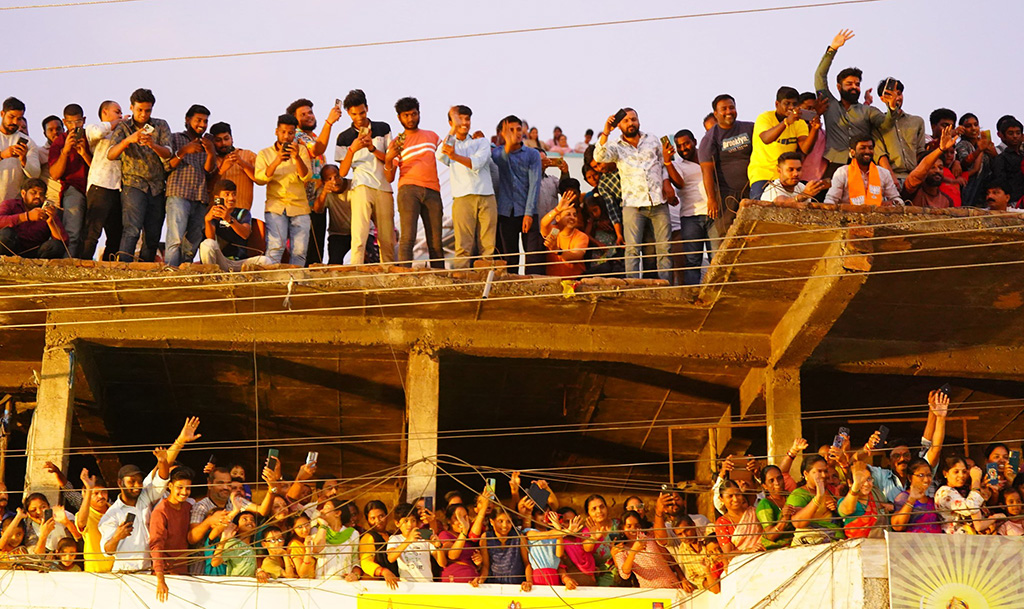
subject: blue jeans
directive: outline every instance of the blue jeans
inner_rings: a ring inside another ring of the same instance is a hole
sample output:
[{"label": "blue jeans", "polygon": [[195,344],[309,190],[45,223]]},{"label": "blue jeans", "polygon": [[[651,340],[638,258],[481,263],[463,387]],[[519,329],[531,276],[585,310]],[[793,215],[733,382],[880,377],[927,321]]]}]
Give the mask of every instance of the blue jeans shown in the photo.
[{"label": "blue jeans", "polygon": [[643,207],[632,207],[628,206],[623,208],[623,231],[626,244],[626,275],[630,278],[640,278],[640,251],[643,244],[643,236],[645,227],[649,222],[653,230],[659,278],[667,281],[671,280],[670,272],[671,264],[669,253],[669,243],[671,236],[671,226],[669,205],[664,203],[659,205]]},{"label": "blue jeans", "polygon": [[84,194],[73,186],[65,185],[61,197],[61,205],[63,209],[61,219],[68,235],[67,247],[71,257],[80,258],[82,254],[84,235],[84,227],[86,211],[86,199]]},{"label": "blue jeans", "polygon": [[752,183],[750,187],[750,191],[749,196],[750,199],[759,200],[769,182],[771,182],[767,180],[759,180]]},{"label": "blue jeans", "polygon": [[706,250],[709,261],[713,258],[714,252],[709,236],[709,232],[715,221],[709,218],[706,214],[680,218],[681,227],[680,239],[687,242],[681,244],[685,262],[683,273],[683,285],[696,285],[700,283],[703,258]]},{"label": "blue jeans", "polygon": [[136,188],[124,186],[121,193],[123,233],[117,257],[117,261],[130,262],[135,260],[135,251],[141,233],[143,237],[143,244],[140,251],[140,260],[146,262],[154,262],[163,225],[165,210],[165,198],[163,193],[154,195]]},{"label": "blue jeans", "polygon": [[169,195],[166,199],[166,218],[165,263],[171,266],[177,266],[184,262],[192,262],[198,249],[199,243],[204,239],[204,225],[207,206],[200,201],[195,201]]},{"label": "blue jeans", "polygon": [[290,264],[301,267],[305,266],[311,226],[310,216],[306,214],[295,216],[265,212],[265,221],[267,236],[267,256],[274,265],[280,263],[286,246],[286,242],[290,240]]}]

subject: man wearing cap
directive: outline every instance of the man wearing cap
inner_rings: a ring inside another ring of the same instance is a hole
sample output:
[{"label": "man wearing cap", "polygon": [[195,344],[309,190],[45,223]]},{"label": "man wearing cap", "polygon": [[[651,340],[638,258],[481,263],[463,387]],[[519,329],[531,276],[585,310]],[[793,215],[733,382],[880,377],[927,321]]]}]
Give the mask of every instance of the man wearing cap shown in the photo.
[{"label": "man wearing cap", "polygon": [[[169,478],[170,468],[185,444],[200,437],[195,432],[199,424],[199,418],[188,418],[176,441],[167,450],[159,449],[153,451],[159,463],[147,476],[137,465],[127,464],[119,469],[117,481],[120,492],[118,498],[102,517],[98,525],[101,537],[101,546],[105,554],[115,558],[112,572],[132,572],[150,569],[148,524],[152,510],[164,494]],[[129,514],[134,515],[134,522],[128,522]]]}]

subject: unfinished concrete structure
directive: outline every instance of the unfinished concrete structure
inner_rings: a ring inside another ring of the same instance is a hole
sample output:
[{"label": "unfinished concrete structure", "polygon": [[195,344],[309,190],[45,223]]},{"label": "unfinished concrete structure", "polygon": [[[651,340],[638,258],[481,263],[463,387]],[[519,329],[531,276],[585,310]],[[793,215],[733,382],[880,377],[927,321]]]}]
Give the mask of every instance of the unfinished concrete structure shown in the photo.
[{"label": "unfinished concrete structure", "polygon": [[[392,267],[281,269],[250,275],[227,275],[197,264],[174,270],[153,265],[4,259],[0,266],[0,388],[18,402],[20,428],[12,437],[9,483],[25,468],[29,487],[48,489],[40,466],[48,459],[86,465],[93,457],[109,481],[121,461],[145,457],[145,447],[169,442],[187,414],[200,415],[207,444],[185,454],[184,461],[201,468],[209,452],[224,452],[253,469],[269,445],[280,447],[286,465],[297,466],[308,450],[320,450],[320,470],[341,475],[354,486],[371,479],[392,488],[407,484],[410,496],[434,493],[435,483],[453,484],[444,474],[466,475],[456,461],[503,468],[561,468],[544,475],[567,491],[647,487],[653,492],[668,478],[709,482],[715,456],[746,451],[779,456],[802,434],[814,443],[828,443],[837,425],[852,423],[855,438],[866,438],[879,419],[893,420],[894,433],[919,434],[927,390],[953,379],[955,402],[948,443],[1022,437],[1021,407],[1004,399],[1021,397],[1024,335],[1024,218],[975,210],[871,209],[747,201],[700,288],[675,288],[652,282],[586,278],[569,291],[557,278],[498,275],[485,301],[486,270],[434,273]],[[556,434],[504,429],[538,425],[576,426]],[[28,460],[18,460],[19,436],[28,446]]]}]

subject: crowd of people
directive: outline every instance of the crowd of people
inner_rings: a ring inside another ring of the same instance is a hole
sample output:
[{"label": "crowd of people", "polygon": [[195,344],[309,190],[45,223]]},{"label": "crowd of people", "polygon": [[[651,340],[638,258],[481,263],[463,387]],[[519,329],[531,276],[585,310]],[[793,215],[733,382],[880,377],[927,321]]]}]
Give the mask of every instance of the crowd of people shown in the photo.
[{"label": "crowd of people", "polygon": [[[998,145],[974,114],[939,108],[929,114],[930,131],[922,118],[904,111],[905,86],[898,78],[883,78],[876,87],[882,108],[875,108],[869,87],[861,102],[862,70],[849,66],[828,80],[835,55],[854,35],[845,29],[831,41],[814,75],[814,91],[801,93],[790,85],[778,88],[775,105],[752,121],[739,121],[736,100],[726,93],[714,97],[700,137],[687,128],[662,137],[641,130],[638,112],[625,107],[609,117],[596,137],[592,129],[573,148],[558,126],[548,141],[515,114],[501,119],[491,140],[472,126],[472,109],[462,104],[449,108],[444,136],[420,127],[419,102],[407,96],[393,105],[402,130],[369,118],[367,96],[357,88],[331,107],[320,132],[310,99],[297,99],[276,119],[273,142],[258,153],[235,146],[228,122],[209,123],[212,111],[198,103],[187,110],[181,132],[153,115],[156,98],[148,88],[133,92],[128,115],[113,99],[101,103],[96,122],[88,124],[82,106],[72,103],[41,121],[45,144],[39,147],[28,134],[25,105],[14,96],[3,101],[0,136],[0,252],[27,257],[94,258],[101,234],[106,237],[105,259],[153,262],[162,251],[163,261],[173,266],[199,259],[230,271],[286,262],[298,266],[316,263],[410,262],[420,222],[432,268],[466,268],[476,259],[504,259],[510,272],[518,271],[521,247],[529,274],[655,277],[681,285],[699,284],[702,264],[713,257],[743,198],[861,205],[970,206],[1017,212],[1024,194],[1022,122],[1008,114],[995,123]],[[437,163],[449,167],[455,256],[446,260],[441,237],[444,214]],[[266,185],[265,215],[261,222],[250,215],[255,185]],[[562,155],[574,151],[584,153],[582,176],[571,177]],[[326,158],[334,127],[346,113],[352,124],[336,136],[332,164]],[[579,177],[594,189],[584,196]]]},{"label": "crowd of people", "polygon": [[[165,575],[254,577],[258,582],[291,578],[379,580],[396,589],[399,581],[513,584],[528,592],[534,585],[680,588],[687,593],[720,591],[720,581],[737,555],[882,535],[887,532],[1024,536],[1024,485],[1019,451],[998,442],[984,449],[984,467],[943,447],[949,402],[948,388],[930,392],[928,422],[918,445],[887,437],[888,429],[881,426],[858,451],[852,448],[848,429],[841,427],[832,444],[802,455],[809,443],[799,438],[776,465],[748,457],[725,457],[711,491],[719,517],[713,522],[698,514],[687,514],[684,493],[666,485],[652,505],[636,495],[610,503],[600,494],[589,495],[581,505],[566,505],[544,480],[535,480],[527,487],[519,472],[506,472],[511,495],[500,499],[493,477],[472,492],[471,487],[439,497],[410,497],[392,506],[343,485],[343,481],[317,469],[317,453],[311,453],[290,480],[284,480],[278,451],[270,450],[261,476],[265,488],[258,487],[242,466],[218,467],[214,454],[201,473],[175,461],[185,445],[199,438],[199,419],[189,418],[170,447],[154,449],[155,466],[123,465],[113,490],[86,469],[77,490],[53,462],[44,466],[61,490],[56,506],[41,492],[26,494],[19,505],[0,487],[0,569],[105,572],[152,572],[157,577],[157,598],[165,600],[171,589]],[[793,480],[789,470],[799,461],[802,481]],[[887,466],[872,464],[884,450]],[[622,512],[613,517],[611,505],[622,505]]]}]

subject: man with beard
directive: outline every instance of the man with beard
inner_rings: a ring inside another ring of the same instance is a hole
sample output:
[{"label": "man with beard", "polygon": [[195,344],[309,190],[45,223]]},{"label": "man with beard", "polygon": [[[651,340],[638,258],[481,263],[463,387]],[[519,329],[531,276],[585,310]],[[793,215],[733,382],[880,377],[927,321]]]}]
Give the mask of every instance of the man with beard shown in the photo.
[{"label": "man with beard", "polygon": [[117,484],[120,491],[118,498],[101,518],[98,525],[101,537],[101,546],[105,555],[115,557],[113,572],[132,572],[150,569],[148,524],[152,510],[163,495],[168,483],[171,465],[177,458],[182,448],[188,443],[198,439],[202,434],[196,434],[200,419],[193,417],[187,420],[175,442],[165,450],[158,449],[153,451],[158,461],[157,466],[144,477],[139,467],[129,464],[122,467],[118,473]]},{"label": "man with beard", "polygon": [[43,205],[47,185],[39,178],[30,178],[23,183],[19,198],[7,200],[0,203],[0,255],[14,255],[28,258],[51,259],[64,258],[66,251],[67,235],[62,225],[58,209],[52,205]]},{"label": "man with beard", "polygon": [[412,260],[413,248],[417,235],[417,218],[422,219],[431,268],[441,269],[445,267],[441,236],[443,209],[436,166],[435,154],[440,140],[436,132],[419,129],[420,111],[418,100],[411,97],[403,97],[396,102],[395,107],[398,118],[404,129],[389,145],[385,159],[385,172],[393,174],[396,162],[400,171],[398,185],[397,204],[400,221],[398,261],[407,263]]},{"label": "man with beard", "polygon": [[275,133],[276,140],[273,146],[261,150],[257,157],[255,169],[256,184],[267,185],[266,194],[265,220],[267,236],[267,246],[266,255],[274,265],[281,262],[286,245],[290,243],[290,263],[300,267],[305,266],[310,230],[310,208],[305,191],[305,183],[311,179],[310,161],[306,147],[294,143],[298,122],[291,114],[283,114],[278,117]]},{"label": "man with beard", "polygon": [[889,107],[894,118],[892,128],[880,131],[876,138],[876,161],[893,172],[898,180],[904,181],[917,164],[918,160],[926,154],[926,138],[924,121],[922,117],[906,113],[902,108],[904,101],[904,84],[899,80],[891,77],[880,81],[878,90],[882,101]]},{"label": "man with beard", "polygon": [[498,248],[507,264],[508,272],[518,272],[520,240],[526,256],[526,274],[541,274],[545,259],[543,242],[536,219],[536,211],[542,176],[542,166],[541,155],[537,150],[523,145],[523,125],[521,119],[511,114],[499,123],[502,144],[492,148],[491,157],[494,168],[492,174],[498,209]]},{"label": "man with beard", "polygon": [[850,164],[840,167],[833,175],[830,189],[825,198],[825,203],[834,204],[877,205],[904,205],[890,171],[879,168],[873,161],[874,155],[874,139],[869,133],[850,139],[849,154],[853,160]]},{"label": "man with beard", "polygon": [[720,94],[712,102],[716,123],[703,137],[697,150],[708,201],[708,216],[715,221],[710,230],[713,247],[717,249],[718,243],[728,230],[738,210],[739,201],[748,196],[748,170],[753,148],[753,135],[755,124],[747,121],[737,121],[737,112],[734,98],[727,94]]},{"label": "man with beard", "polygon": [[[289,105],[285,112],[294,116],[300,125],[296,133],[295,142],[307,148],[311,162],[311,178],[306,184],[307,200],[312,208],[317,198],[317,191],[322,184],[321,171],[326,163],[325,152],[329,144],[332,127],[341,117],[341,108],[337,105],[332,106],[325,124],[324,130],[318,135],[314,132],[317,126],[317,119],[313,111],[313,102],[302,97]],[[307,264],[322,263],[325,259],[326,213],[312,213],[310,217],[311,223],[311,238],[313,245],[307,253]]]},{"label": "man with beard", "polygon": [[41,123],[45,139],[45,143],[37,148],[40,167],[40,177],[47,183],[46,201],[58,206],[60,205],[61,186],[60,182],[51,176],[49,168],[49,154],[53,141],[64,133],[64,125],[61,119],[55,115],[50,115],[43,119]]},{"label": "man with beard", "polygon": [[[831,101],[824,115],[827,147],[825,158],[829,163],[824,175],[828,179],[847,162],[847,144],[853,139],[871,135],[875,130],[885,133],[892,129],[894,122],[892,112],[884,114],[876,108],[859,103],[862,71],[854,67],[847,68],[839,72],[836,79],[839,96],[838,100],[829,89],[827,81],[830,67],[839,48],[854,36],[851,30],[843,29],[836,35],[824,55],[815,72],[815,87],[819,96],[826,96]],[[891,98],[883,101],[892,102]]]},{"label": "man with beard", "polygon": [[[640,131],[640,124],[636,110],[624,107],[625,115],[618,123],[616,115],[609,116],[599,137],[593,159],[598,162],[616,163],[620,174],[623,208],[623,224],[626,247],[626,272],[628,277],[640,278],[640,250],[642,246],[645,226],[649,223],[653,229],[659,279],[671,281],[669,246],[671,227],[668,198],[679,204],[665,170],[664,152],[657,137]],[[608,144],[608,136],[617,125],[622,134],[618,141]]]},{"label": "man with beard", "polygon": [[84,128],[84,111],[79,104],[69,104],[64,109],[63,114],[66,131],[55,138],[52,142],[48,157],[50,177],[60,183],[60,202],[63,209],[62,220],[68,235],[68,249],[71,257],[81,258],[86,207],[85,199],[87,176],[92,160],[92,152],[86,139]]},{"label": "man with beard", "polygon": [[19,133],[19,124],[24,117],[25,105],[18,98],[10,97],[4,101],[0,110],[0,201],[16,199],[19,195],[24,179],[40,177],[40,162],[36,145],[25,133]]},{"label": "man with beard", "polygon": [[208,124],[210,111],[202,105],[192,105],[186,113],[185,130],[171,135],[171,148],[174,154],[169,163],[169,174],[166,187],[166,205],[167,219],[165,261],[169,266],[177,266],[182,262],[192,262],[203,238],[204,217],[208,207],[209,196],[206,176],[215,170],[215,151],[211,138],[204,137]]},{"label": "man with beard", "polygon": [[99,107],[99,123],[87,125],[85,129],[86,138],[94,154],[89,170],[86,187],[86,211],[83,250],[83,259],[91,260],[95,253],[101,233],[105,231],[106,243],[102,257],[103,260],[113,260],[121,240],[122,231],[121,194],[121,161],[111,161],[106,157],[111,145],[113,131],[122,121],[122,110],[120,104],[112,100],[105,100]]},{"label": "man with beard", "polygon": [[134,261],[136,249],[141,233],[143,240],[139,258],[146,262],[154,262],[165,213],[165,188],[166,174],[164,162],[175,155],[170,146],[170,128],[166,121],[151,116],[156,97],[147,89],[138,89],[131,94],[131,120],[121,122],[114,131],[107,156],[110,161],[121,159],[122,175],[122,190],[121,194],[123,228],[121,244],[118,250],[118,260],[124,262]]},{"label": "man with beard", "polygon": [[940,134],[938,147],[924,157],[914,170],[910,173],[905,182],[903,193],[909,204],[921,207],[944,208],[953,207],[954,203],[948,194],[939,190],[943,182],[944,153],[954,148],[956,139],[953,135],[953,125],[947,125]]},{"label": "man with beard", "polygon": [[802,154],[796,150],[781,154],[778,159],[777,166],[778,178],[772,181],[767,185],[761,198],[765,201],[805,201],[814,197],[828,187],[828,182],[824,180],[813,181],[806,184],[800,181],[802,170]]},{"label": "man with beard", "polygon": [[224,122],[220,122],[213,125],[210,129],[216,155],[215,161],[216,169],[210,180],[214,185],[222,180],[228,180],[236,185],[236,195],[235,206],[242,209],[251,210],[253,199],[253,192],[255,181],[255,166],[256,154],[250,150],[234,148],[233,137],[230,124]]}]

